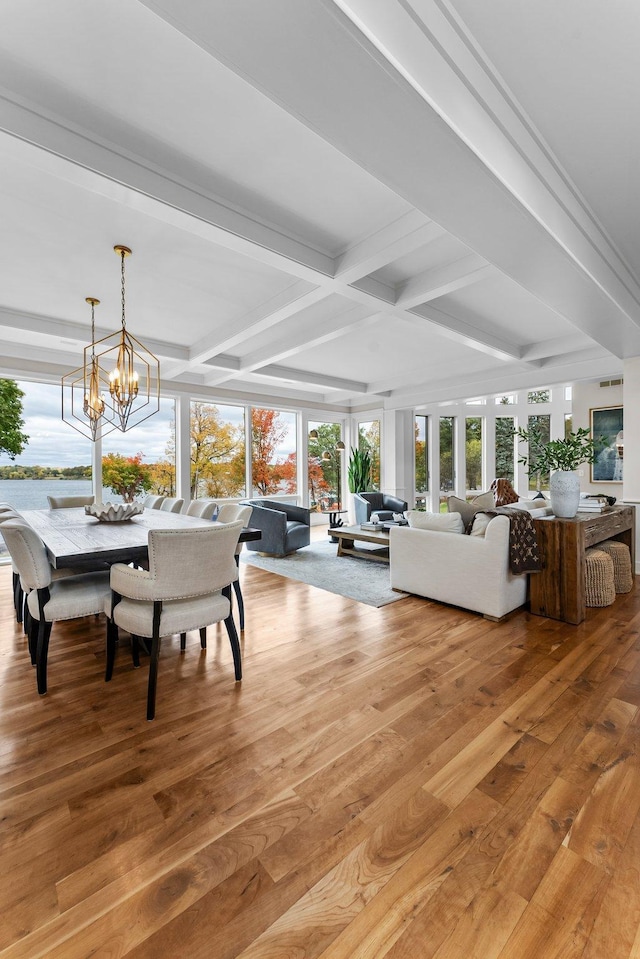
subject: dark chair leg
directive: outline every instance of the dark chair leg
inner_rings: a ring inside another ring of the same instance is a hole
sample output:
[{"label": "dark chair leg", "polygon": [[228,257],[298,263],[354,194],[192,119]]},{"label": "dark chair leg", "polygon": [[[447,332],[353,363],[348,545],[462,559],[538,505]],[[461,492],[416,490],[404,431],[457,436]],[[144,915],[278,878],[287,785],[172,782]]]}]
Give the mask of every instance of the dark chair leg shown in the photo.
[{"label": "dark chair leg", "polygon": [[140,668],[140,641],[137,635],[131,634],[131,644],[132,660],[134,668]]},{"label": "dark chair leg", "polygon": [[187,651],[186,650],[186,634],[187,633],[183,632],[180,635],[180,644],[181,652]]},{"label": "dark chair leg", "polygon": [[[245,626],[244,605],[240,582],[239,578],[233,582],[234,591],[236,595],[238,605],[239,615],[240,630],[243,631]],[[240,557],[236,553],[235,558],[236,564],[239,569],[239,561]]]},{"label": "dark chair leg", "polygon": [[207,628],[203,626],[200,630],[200,640],[202,649],[207,649]]},{"label": "dark chair leg", "polygon": [[241,653],[239,641],[235,625],[231,612],[228,617],[224,620],[230,642],[233,655],[236,682],[242,680],[242,670]]},{"label": "dark chair leg", "polygon": [[115,622],[111,618],[107,618],[107,625],[106,648],[106,662],[105,681],[109,682],[112,678],[118,639],[118,628]]},{"label": "dark chair leg", "polygon": [[44,695],[47,691],[47,666],[49,642],[53,623],[45,622],[43,615],[39,621],[36,655],[36,662],[37,684],[39,694]]},{"label": "dark chair leg", "polygon": [[25,599],[24,591],[23,590],[18,576],[15,597],[16,620],[19,625],[23,622],[23,614]]},{"label": "dark chair leg", "polygon": [[162,601],[154,601],[153,622],[153,631],[151,651],[148,689],[147,710],[147,720],[153,720],[155,716],[155,708],[157,684],[157,678],[160,648],[160,636],[159,634],[162,605]]},{"label": "dark chair leg", "polygon": [[28,638],[28,647],[30,655],[31,665],[35,667],[36,663],[37,645],[38,637],[39,621],[30,616],[29,619],[29,629],[27,634]]}]

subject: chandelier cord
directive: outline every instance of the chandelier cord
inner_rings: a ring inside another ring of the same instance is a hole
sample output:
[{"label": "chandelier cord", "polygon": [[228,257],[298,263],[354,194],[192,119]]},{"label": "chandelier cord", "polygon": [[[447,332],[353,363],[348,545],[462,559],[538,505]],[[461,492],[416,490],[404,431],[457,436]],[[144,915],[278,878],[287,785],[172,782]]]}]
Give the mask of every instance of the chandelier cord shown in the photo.
[{"label": "chandelier cord", "polygon": [[125,260],[125,253],[123,249],[121,252],[121,286],[122,308],[122,316],[121,320],[122,324],[122,329],[124,330],[126,326],[125,313],[125,268],[124,264]]},{"label": "chandelier cord", "polygon": [[92,361],[95,361],[95,324],[94,313],[95,305],[92,301],[91,306],[91,331],[92,349],[92,353],[91,355]]}]

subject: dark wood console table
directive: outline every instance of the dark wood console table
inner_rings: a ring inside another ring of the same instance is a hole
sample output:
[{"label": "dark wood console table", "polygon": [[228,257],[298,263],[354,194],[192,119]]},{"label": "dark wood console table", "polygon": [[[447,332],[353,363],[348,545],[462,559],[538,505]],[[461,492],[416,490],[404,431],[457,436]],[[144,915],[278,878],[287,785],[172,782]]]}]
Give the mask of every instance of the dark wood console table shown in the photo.
[{"label": "dark wood console table", "polygon": [[635,575],[635,508],[631,506],[615,506],[601,514],[579,513],[572,520],[555,517],[543,518],[534,520],[543,567],[542,571],[530,575],[530,600],[532,613],[577,625],[585,619],[585,549],[607,539],[615,539],[626,544],[630,549],[632,570]]}]

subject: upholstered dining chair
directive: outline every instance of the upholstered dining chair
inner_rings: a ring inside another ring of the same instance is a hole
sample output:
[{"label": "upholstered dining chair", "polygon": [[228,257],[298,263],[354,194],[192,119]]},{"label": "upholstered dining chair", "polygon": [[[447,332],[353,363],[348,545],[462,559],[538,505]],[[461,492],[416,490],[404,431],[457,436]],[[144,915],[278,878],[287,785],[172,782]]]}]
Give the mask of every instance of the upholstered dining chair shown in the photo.
[{"label": "upholstered dining chair", "polygon": [[218,508],[217,502],[210,499],[199,499],[190,501],[185,512],[188,515],[203,519],[212,519]]},{"label": "upholstered dining chair", "polygon": [[[23,623],[24,607],[24,591],[17,568],[12,560],[12,582],[13,600],[17,624]],[[6,503],[0,503],[0,525],[10,519],[19,518],[19,515],[13,507]]]},{"label": "upholstered dining chair", "polygon": [[184,503],[184,498],[165,498],[160,506],[160,510],[175,513],[180,513]]},{"label": "upholstered dining chair", "polygon": [[21,519],[13,519],[2,523],[0,530],[26,590],[30,622],[29,631],[29,648],[32,664],[36,666],[38,693],[43,694],[47,692],[47,665],[49,643],[53,622],[79,618],[102,612],[110,596],[109,571],[83,573],[54,580],[44,544],[36,532]]},{"label": "upholstered dining chair", "polygon": [[147,702],[147,719],[152,720],[155,715],[157,680],[161,638],[180,633],[181,651],[186,649],[186,631],[199,630],[202,649],[206,649],[206,626],[224,620],[232,649],[236,682],[242,678],[241,655],[239,641],[231,613],[230,599],[223,593],[238,576],[234,555],[243,523],[183,530],[149,530],[149,570],[144,570],[117,563],[111,569],[112,596],[106,601],[105,610],[108,616],[106,682],[112,678],[119,627],[131,633],[134,661],[137,666],[138,637],[151,638],[151,650]]},{"label": "upholstered dining chair", "polygon": [[[220,508],[216,517],[216,521],[222,523],[231,523],[240,521],[243,527],[248,526],[254,508],[248,505],[236,504],[223,504]],[[233,581],[233,586],[238,605],[240,629],[244,630],[245,625],[244,604],[239,578]],[[235,555],[235,561],[239,570],[239,558],[244,544],[239,542],[236,548]]]},{"label": "upholstered dining chair", "polygon": [[82,507],[86,505],[92,505],[95,501],[95,496],[91,495],[61,496],[55,496],[47,495],[49,509],[73,508]]},{"label": "upholstered dining chair", "polygon": [[150,495],[152,494],[146,496],[145,500],[143,502],[143,507],[147,509],[160,509],[165,497],[160,495]]}]

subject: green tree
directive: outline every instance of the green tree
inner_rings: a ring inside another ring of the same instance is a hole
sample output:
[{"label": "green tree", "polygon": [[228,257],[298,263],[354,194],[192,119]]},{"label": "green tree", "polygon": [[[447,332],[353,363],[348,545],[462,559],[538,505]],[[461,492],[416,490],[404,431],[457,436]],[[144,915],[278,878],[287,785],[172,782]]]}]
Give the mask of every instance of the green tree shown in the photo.
[{"label": "green tree", "polygon": [[513,485],[514,479],[514,437],[515,433],[513,417],[500,417],[495,419],[495,460],[496,478],[507,478]]},{"label": "green tree", "polygon": [[373,491],[378,491],[380,488],[380,420],[375,420],[365,424],[360,424],[359,431],[358,448],[363,452],[368,451],[371,458],[371,468],[369,488]]},{"label": "green tree", "polygon": [[23,393],[14,380],[0,379],[0,454],[5,453],[13,460],[20,454],[28,443],[29,437],[22,430],[24,423],[22,416],[23,409],[22,402]]},{"label": "green tree", "polygon": [[117,494],[122,496],[124,503],[131,503],[139,493],[148,491],[152,485],[152,472],[150,466],[142,463],[143,454],[139,453],[134,456],[128,457],[115,453],[109,453],[103,457],[102,465],[103,477],[103,484]]},{"label": "green tree", "polygon": [[[308,461],[307,468],[310,503],[312,509],[322,508],[327,509],[333,505],[338,505],[339,496],[338,487],[338,456],[343,458],[340,464],[340,476],[344,475],[346,467],[344,459],[345,453],[336,451],[336,445],[341,438],[341,432],[339,423],[322,423],[316,425],[317,438],[309,436],[308,445]],[[331,459],[322,459],[324,452],[330,452]]]},{"label": "green tree", "polygon": [[480,489],[482,482],[482,417],[467,417],[465,425],[465,452],[466,474],[466,487],[468,491]]}]

